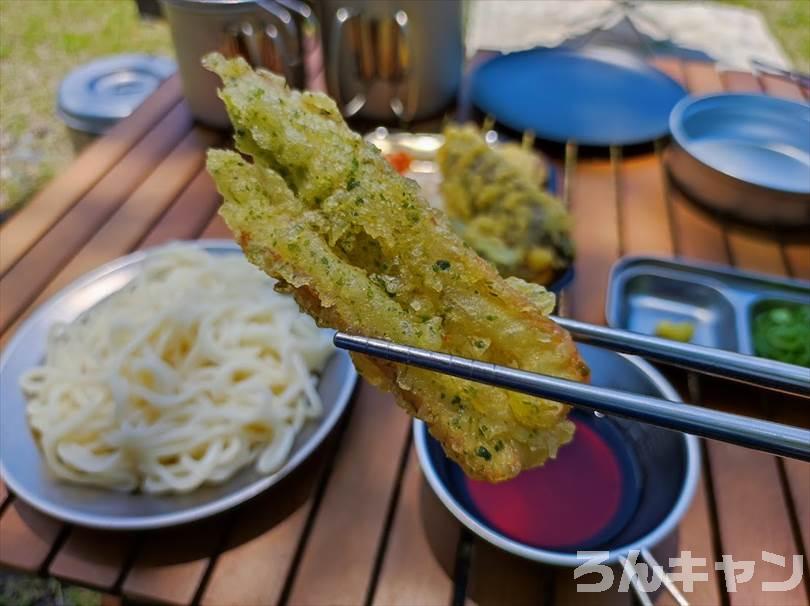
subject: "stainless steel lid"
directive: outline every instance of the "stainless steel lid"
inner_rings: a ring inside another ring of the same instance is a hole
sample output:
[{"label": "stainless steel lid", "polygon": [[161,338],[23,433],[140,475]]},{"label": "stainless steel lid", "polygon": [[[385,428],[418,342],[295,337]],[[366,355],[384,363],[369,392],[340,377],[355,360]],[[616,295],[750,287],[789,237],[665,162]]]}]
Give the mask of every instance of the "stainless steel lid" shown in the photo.
[{"label": "stainless steel lid", "polygon": [[101,134],[121,119],[128,116],[166,79],[176,71],[176,64],[172,59],[141,54],[122,54],[103,58],[81,66],[67,75],[60,84],[57,103],[60,117],[70,128],[94,134]]}]

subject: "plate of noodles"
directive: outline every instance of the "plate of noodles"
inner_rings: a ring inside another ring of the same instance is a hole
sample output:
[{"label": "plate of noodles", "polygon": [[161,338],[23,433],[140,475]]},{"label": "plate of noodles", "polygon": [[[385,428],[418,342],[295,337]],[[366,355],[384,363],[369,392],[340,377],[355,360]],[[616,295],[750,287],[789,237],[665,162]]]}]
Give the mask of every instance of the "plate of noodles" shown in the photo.
[{"label": "plate of noodles", "polygon": [[76,281],[44,304],[23,324],[0,358],[0,471],[10,490],[39,510],[70,523],[106,529],[146,529],[191,522],[231,508],[269,488],[300,465],[328,435],[348,405],[357,377],[349,355],[333,348],[330,331],[318,328],[290,297],[274,290],[274,281],[249,264],[233,241],[206,240],[193,243],[177,243],[133,254],[111,262]]}]

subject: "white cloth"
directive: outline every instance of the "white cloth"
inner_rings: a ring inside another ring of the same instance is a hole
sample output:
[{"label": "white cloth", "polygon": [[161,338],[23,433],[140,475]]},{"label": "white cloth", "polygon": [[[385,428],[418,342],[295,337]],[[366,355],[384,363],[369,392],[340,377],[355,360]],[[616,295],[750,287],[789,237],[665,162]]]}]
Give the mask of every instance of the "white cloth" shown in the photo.
[{"label": "white cloth", "polygon": [[679,47],[704,52],[716,61],[722,69],[749,70],[753,58],[787,69],[792,65],[779,44],[771,34],[761,14],[757,11],[704,1],[670,1],[648,0],[641,2],[618,2],[614,0],[471,0],[466,33],[467,52],[471,55],[478,50],[517,51],[539,46],[553,47],[599,29],[608,30],[617,26],[627,16],[638,31],[654,42],[668,41]]}]

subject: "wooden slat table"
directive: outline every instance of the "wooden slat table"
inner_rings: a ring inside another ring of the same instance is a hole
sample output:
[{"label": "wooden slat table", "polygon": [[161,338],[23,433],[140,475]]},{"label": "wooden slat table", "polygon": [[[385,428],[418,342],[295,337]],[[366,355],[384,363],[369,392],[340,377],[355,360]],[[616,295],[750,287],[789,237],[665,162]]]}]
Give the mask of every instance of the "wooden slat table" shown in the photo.
[{"label": "wooden slat table", "polygon": [[[578,594],[571,570],[541,567],[499,551],[463,530],[425,485],[410,441],[409,420],[388,397],[361,381],[346,419],[300,473],[244,506],[197,525],[147,533],[111,533],[70,526],[40,514],[0,486],[0,565],[51,576],[133,600],[175,604],[409,605],[486,604],[632,604],[629,593]],[[182,98],[177,79],[167,81],[136,113],[86,150],[31,202],[0,228],[0,341],[3,345],[38,304],[89,269],[131,251],[177,239],[230,236],[215,212],[219,199],[203,166],[206,147],[225,143],[224,136],[195,125]],[[584,321],[602,323],[608,269],[623,254],[678,255],[782,275],[810,278],[810,242],[780,241],[719,222],[695,207],[667,183],[662,163],[665,150],[660,144],[652,154],[625,157],[616,149],[609,160],[581,160],[574,170],[570,194],[578,253],[575,279],[562,298],[562,311]],[[807,604],[810,582],[805,557],[804,580],[789,593],[762,593],[761,581],[787,579],[788,571],[761,562],[763,550],[787,556],[810,553],[810,466],[714,442],[704,442],[704,473],[695,500],[676,533],[657,549],[663,559],[685,549],[708,561],[709,578],[688,595],[693,605]],[[674,373],[673,378],[688,399],[768,417],[807,423],[808,411],[792,402]],[[695,92],[748,89],[802,99],[805,93],[786,81],[740,73],[718,74],[712,65],[661,58],[657,66]],[[730,594],[712,565],[723,554],[758,562],[755,577]],[[669,596],[657,594],[656,604],[675,604]]]}]

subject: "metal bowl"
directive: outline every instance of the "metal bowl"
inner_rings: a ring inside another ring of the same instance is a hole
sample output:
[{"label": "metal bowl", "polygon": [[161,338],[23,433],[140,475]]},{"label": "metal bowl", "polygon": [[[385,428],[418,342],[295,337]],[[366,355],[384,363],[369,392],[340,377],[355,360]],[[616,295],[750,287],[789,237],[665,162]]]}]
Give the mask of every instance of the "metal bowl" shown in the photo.
[{"label": "metal bowl", "polygon": [[[414,439],[419,461],[428,482],[438,497],[459,521],[486,541],[509,552],[533,561],[562,566],[579,566],[589,559],[585,554],[578,555],[576,551],[595,550],[610,552],[605,562],[616,562],[633,550],[649,549],[660,542],[672,532],[685,513],[694,495],[700,473],[700,458],[698,441],[695,437],[646,425],[633,421],[591,415],[588,427],[603,434],[614,453],[623,459],[631,479],[622,486],[622,509],[610,523],[612,527],[609,535],[602,531],[583,544],[549,548],[516,539],[499,530],[472,505],[464,489],[460,467],[445,456],[439,443],[430,436],[425,425],[419,421],[414,422]],[[581,344],[578,348],[592,370],[592,384],[679,401],[678,393],[652,366],[641,359]],[[510,507],[509,499],[514,497],[504,496],[503,508]],[[564,446],[558,455],[560,459],[566,455]],[[513,504],[512,510],[522,510],[520,504]]]},{"label": "metal bowl", "polygon": [[[102,266],[67,287],[39,308],[19,329],[0,359],[0,472],[5,482],[16,495],[34,507],[56,518],[84,526],[121,530],[157,528],[195,521],[221,512],[256,496],[288,475],[308,458],[331,431],[347,407],[356,381],[356,372],[347,353],[337,350],[328,361],[318,383],[318,391],[325,407],[322,417],[304,427],[296,438],[288,459],[278,471],[268,475],[258,473],[253,466],[247,466],[220,484],[203,486],[187,494],[152,495],[143,493],[125,493],[61,482],[49,473],[27,423],[25,399],[19,388],[19,379],[23,372],[40,363],[44,357],[48,330],[56,322],[68,322],[124,286],[136,275],[155,249],[132,254]],[[241,254],[239,247],[229,240],[201,240],[198,245],[211,254]]]},{"label": "metal bowl", "polygon": [[810,226],[810,105],[760,94],[716,94],[682,99],[670,114],[670,127],[674,142],[666,154],[670,176],[687,195],[702,204],[729,217],[767,227],[785,227],[798,228]]}]

